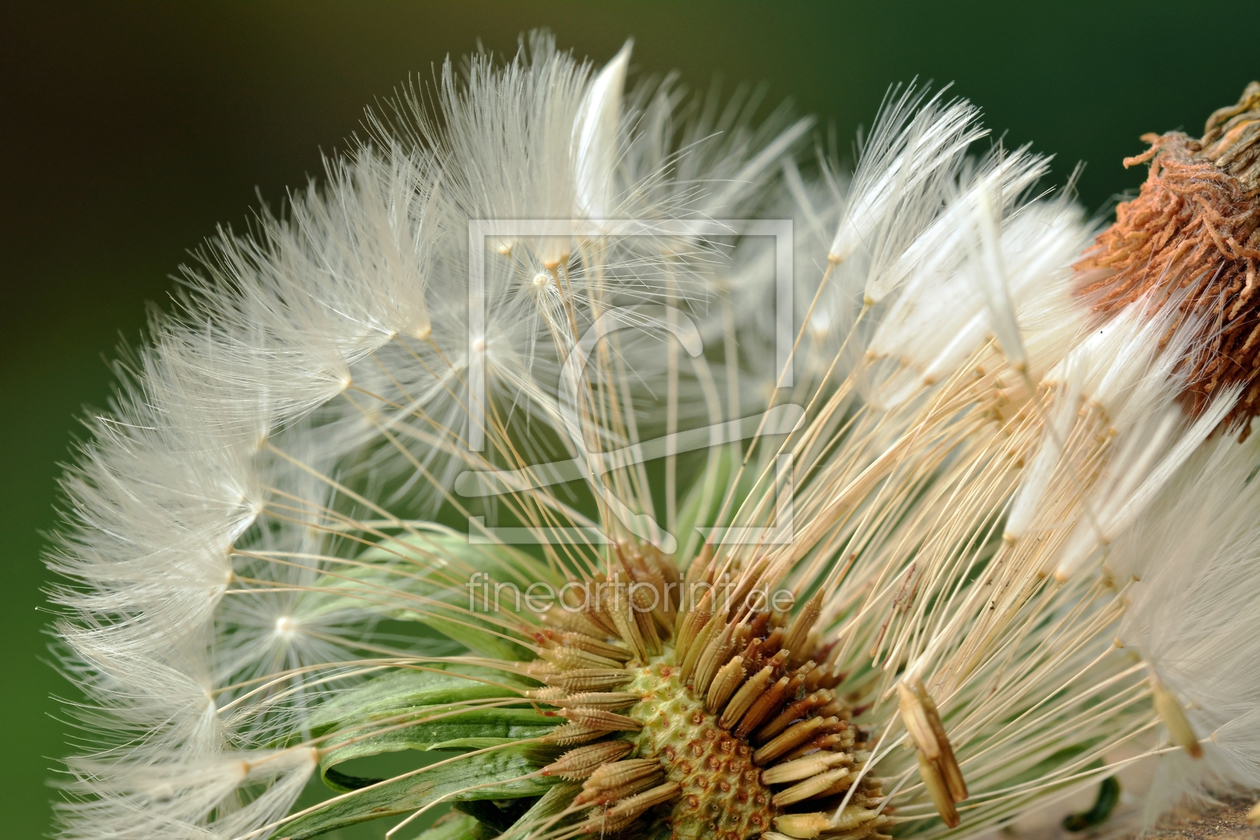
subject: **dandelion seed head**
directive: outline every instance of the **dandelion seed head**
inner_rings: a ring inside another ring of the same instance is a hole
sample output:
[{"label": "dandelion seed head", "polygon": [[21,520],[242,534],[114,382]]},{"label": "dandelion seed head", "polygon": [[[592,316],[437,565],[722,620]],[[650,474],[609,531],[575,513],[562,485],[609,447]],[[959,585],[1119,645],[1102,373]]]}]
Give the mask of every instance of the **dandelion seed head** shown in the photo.
[{"label": "dandelion seed head", "polygon": [[[506,61],[480,54],[371,117],[371,137],[243,234],[223,229],[185,273],[177,311],[154,321],[151,343],[119,365],[119,392],[65,477],[66,528],[54,556],[63,668],[83,688],[86,744],[71,758],[61,837],[241,839],[312,836],[371,818],[394,818],[396,832],[452,802],[467,808],[453,826],[551,840],[601,835],[825,838],[978,835],[1128,766],[1115,749],[1157,765],[1149,812],[1220,783],[1260,784],[1255,738],[1258,443],[1240,440],[1251,381],[1219,375],[1236,316],[1203,308],[1201,288],[1137,288],[1100,256],[1137,223],[1138,205],[1080,261],[1097,233],[1068,199],[1039,193],[1049,162],[1028,148],[971,155],[984,132],[975,106],[913,87],[891,93],[851,177],[807,154],[810,123],[779,109],[758,121],[759,92],[689,95],[671,78],[629,84],[630,43],[598,70],[534,34]],[[1252,172],[1223,152],[1252,126],[1246,106],[1214,115],[1192,165]],[[383,752],[437,756],[386,778],[353,775]],[[791,242],[742,230],[765,218],[792,225]],[[1171,139],[1155,147],[1160,172],[1185,162]],[[314,779],[330,792],[306,806],[297,799]],[[1163,250],[1180,227],[1147,238]]]}]

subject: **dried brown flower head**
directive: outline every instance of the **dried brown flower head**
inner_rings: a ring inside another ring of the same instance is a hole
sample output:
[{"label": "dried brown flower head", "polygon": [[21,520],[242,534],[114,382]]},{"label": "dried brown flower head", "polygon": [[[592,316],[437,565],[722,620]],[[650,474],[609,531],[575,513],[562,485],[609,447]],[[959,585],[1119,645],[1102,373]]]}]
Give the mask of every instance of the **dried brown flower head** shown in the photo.
[{"label": "dried brown flower head", "polygon": [[1221,387],[1243,382],[1244,391],[1225,424],[1260,415],[1260,298],[1257,294],[1257,270],[1260,265],[1260,82],[1250,83],[1237,104],[1215,111],[1208,120],[1203,137],[1196,140],[1180,132],[1142,136],[1152,146],[1145,153],[1124,160],[1126,167],[1150,161],[1150,173],[1137,198],[1118,206],[1116,222],[1096,238],[1097,244],[1075,268],[1088,273],[1080,293],[1093,298],[1094,310],[1110,316],[1140,297],[1153,293],[1155,307],[1174,297],[1180,297],[1179,314],[1169,333],[1199,315],[1201,334],[1193,344],[1184,399],[1191,411],[1200,411]]}]

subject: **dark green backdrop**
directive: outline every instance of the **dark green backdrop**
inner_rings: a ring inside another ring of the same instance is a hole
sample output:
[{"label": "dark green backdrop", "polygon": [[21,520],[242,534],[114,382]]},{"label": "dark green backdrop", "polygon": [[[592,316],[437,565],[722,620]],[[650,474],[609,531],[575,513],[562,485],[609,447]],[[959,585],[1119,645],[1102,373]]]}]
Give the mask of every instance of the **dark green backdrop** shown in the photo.
[{"label": "dark green backdrop", "polygon": [[1184,2],[898,3],[759,3],[403,2],[58,2],[36,0],[0,10],[0,458],[0,546],[6,577],[0,585],[0,837],[35,838],[47,830],[51,757],[62,753],[63,727],[48,696],[68,691],[43,658],[41,532],[52,527],[57,462],[67,456],[83,406],[104,404],[110,378],[104,361],[120,338],[138,335],[146,301],[162,301],[176,265],[219,221],[240,225],[259,193],[273,203],[320,168],[319,150],[334,151],[358,128],[363,106],[450,52],[468,52],[479,37],[493,50],[511,50],[520,30],[547,25],[575,52],[603,61],[634,35],[636,69],[659,72],[678,67],[689,82],[768,80],[773,100],[786,97],[834,124],[843,146],[872,118],[888,84],[917,77],[949,82],[984,108],[989,126],[1007,133],[1007,146],[1033,140],[1038,149],[1056,153],[1059,179],[1079,160],[1090,163],[1078,192],[1090,210],[1105,209],[1116,194],[1138,186],[1143,174],[1123,171],[1118,161],[1141,150],[1140,133],[1184,127],[1197,133],[1210,110],[1235,100],[1245,83],[1260,75],[1255,2],[1216,2],[1199,10]]}]

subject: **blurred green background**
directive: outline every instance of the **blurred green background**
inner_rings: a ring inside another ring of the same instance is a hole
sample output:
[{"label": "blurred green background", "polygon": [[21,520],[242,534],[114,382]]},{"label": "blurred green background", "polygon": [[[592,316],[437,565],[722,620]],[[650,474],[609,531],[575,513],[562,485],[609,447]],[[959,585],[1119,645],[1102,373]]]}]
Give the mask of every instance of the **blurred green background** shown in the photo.
[{"label": "blurred green background", "polygon": [[859,125],[869,125],[889,84],[914,78],[956,82],[955,91],[976,101],[1009,147],[1032,140],[1037,149],[1058,154],[1055,175],[1060,181],[1077,161],[1089,162],[1078,195],[1091,211],[1105,210],[1119,192],[1136,189],[1144,174],[1121,169],[1120,158],[1141,151],[1140,133],[1185,128],[1197,134],[1210,110],[1233,101],[1260,69],[1254,42],[1255,2],[1217,2],[1197,12],[1185,3],[1054,3],[556,2],[287,2],[39,2],[6,4],[0,15],[0,387],[0,524],[4,569],[14,575],[0,586],[0,710],[3,714],[0,802],[4,838],[36,838],[48,831],[53,758],[62,753],[65,728],[48,696],[71,693],[44,660],[42,533],[54,527],[55,480],[86,406],[104,405],[111,380],[105,361],[121,338],[138,337],[147,301],[164,301],[174,269],[220,221],[240,226],[260,195],[272,204],[320,170],[320,151],[337,151],[360,126],[363,107],[414,73],[426,77],[447,52],[465,53],[477,44],[510,53],[521,30],[547,25],[576,53],[602,61],[635,36],[634,68],[651,73],[677,68],[692,85],[707,86],[717,73],[727,82],[767,80],[772,101],[787,97],[833,126],[845,150]]}]

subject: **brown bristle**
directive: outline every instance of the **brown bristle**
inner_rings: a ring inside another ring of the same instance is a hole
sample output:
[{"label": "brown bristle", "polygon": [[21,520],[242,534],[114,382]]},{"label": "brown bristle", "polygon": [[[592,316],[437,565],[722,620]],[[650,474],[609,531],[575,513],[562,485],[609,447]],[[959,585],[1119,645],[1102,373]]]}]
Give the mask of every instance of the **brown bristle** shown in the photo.
[{"label": "brown bristle", "polygon": [[1137,198],[1118,206],[1116,222],[1096,238],[1096,246],[1074,267],[1085,275],[1079,292],[1096,311],[1109,316],[1140,298],[1152,294],[1155,306],[1182,295],[1172,331],[1194,318],[1198,323],[1192,352],[1179,364],[1189,377],[1182,401],[1193,414],[1202,411],[1219,390],[1240,383],[1244,391],[1224,424],[1248,421],[1260,413],[1260,168],[1260,82],[1250,83],[1238,104],[1216,111],[1208,121],[1204,136],[1197,140],[1179,132],[1142,137],[1152,147],[1144,154],[1124,160],[1126,166],[1150,161],[1150,173]]}]

